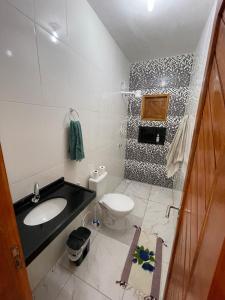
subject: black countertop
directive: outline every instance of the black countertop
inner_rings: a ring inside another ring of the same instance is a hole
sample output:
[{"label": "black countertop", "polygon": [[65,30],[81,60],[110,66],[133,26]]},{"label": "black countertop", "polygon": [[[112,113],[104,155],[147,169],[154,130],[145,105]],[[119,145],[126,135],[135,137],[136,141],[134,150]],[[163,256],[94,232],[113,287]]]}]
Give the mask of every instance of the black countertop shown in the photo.
[{"label": "black countertop", "polygon": [[[33,194],[31,194],[14,204],[15,212],[24,254],[26,265],[29,265],[42,251],[68,224],[72,222],[79,213],[84,210],[91,201],[95,198],[96,194],[95,192],[77,185],[64,181],[64,177],[60,179],[39,190],[40,192],[40,200],[37,205],[31,201]],[[23,222],[26,216],[33,208],[47,200],[60,197],[67,199],[67,205],[61,213],[51,220],[43,224],[32,226],[25,225]]]}]

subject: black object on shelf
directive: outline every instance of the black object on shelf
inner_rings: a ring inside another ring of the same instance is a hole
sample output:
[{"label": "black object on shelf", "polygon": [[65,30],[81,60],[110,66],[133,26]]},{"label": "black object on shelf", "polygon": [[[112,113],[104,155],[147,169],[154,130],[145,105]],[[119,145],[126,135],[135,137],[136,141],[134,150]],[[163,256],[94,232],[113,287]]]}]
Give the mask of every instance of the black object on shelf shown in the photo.
[{"label": "black object on shelf", "polygon": [[164,127],[155,127],[143,126],[139,126],[139,130],[138,141],[140,143],[145,143],[159,145],[164,145],[166,136],[166,128]]},{"label": "black object on shelf", "polygon": [[71,232],[68,239],[66,243],[67,247],[68,255],[69,259],[73,262],[78,266],[80,265],[86,256],[90,249],[90,239],[91,231],[85,227],[79,227],[79,228]]}]

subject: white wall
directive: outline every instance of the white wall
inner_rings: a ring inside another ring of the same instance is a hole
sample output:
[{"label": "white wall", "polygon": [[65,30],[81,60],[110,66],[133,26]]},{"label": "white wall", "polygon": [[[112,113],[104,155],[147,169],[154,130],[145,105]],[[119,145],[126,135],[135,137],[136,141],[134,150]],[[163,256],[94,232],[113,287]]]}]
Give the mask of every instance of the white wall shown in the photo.
[{"label": "white wall", "polygon": [[[0,136],[13,199],[14,202],[32,191],[34,182],[39,182],[41,186],[45,185],[61,176],[65,176],[67,180],[87,185],[89,172],[101,164],[107,165],[109,172],[109,190],[113,189],[121,180],[124,170],[124,146],[120,150],[117,144],[126,142],[119,135],[120,124],[127,112],[127,108],[119,93],[122,79],[126,81],[128,86],[129,63],[86,0],[0,0]],[[86,158],[81,162],[76,163],[67,159],[67,131],[68,121],[66,117],[69,107],[75,107],[79,112],[83,133]],[[59,35],[58,40],[51,34],[55,31]]]},{"label": "white wall", "polygon": [[[193,68],[190,84],[190,96],[187,105],[185,114],[189,114],[188,126],[187,141],[185,151],[184,161],[180,171],[176,177],[174,185],[175,189],[174,194],[176,198],[181,196],[181,194],[175,190],[181,190],[183,186],[186,173],[191,146],[197,111],[200,98],[200,94],[203,86],[203,82],[206,65],[210,41],[217,4],[216,0],[204,28],[199,42],[195,54]],[[176,202],[179,199],[175,199]]]}]

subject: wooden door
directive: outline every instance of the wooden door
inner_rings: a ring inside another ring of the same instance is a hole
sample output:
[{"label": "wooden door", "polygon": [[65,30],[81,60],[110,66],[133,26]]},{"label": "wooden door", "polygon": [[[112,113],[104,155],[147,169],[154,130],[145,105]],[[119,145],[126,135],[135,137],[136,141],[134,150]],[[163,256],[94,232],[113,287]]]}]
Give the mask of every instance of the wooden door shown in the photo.
[{"label": "wooden door", "polygon": [[31,300],[32,296],[29,284],[22,250],[18,233],[16,221],[13,207],[8,184],[7,177],[2,154],[1,145],[0,146],[0,300]]},{"label": "wooden door", "polygon": [[198,111],[187,175],[185,180],[184,193],[175,241],[169,270],[167,283],[164,298],[170,300],[178,300],[182,299],[195,300],[207,300],[205,299],[225,300],[225,205],[225,14],[224,10],[225,2],[221,0],[218,5],[207,65],[207,69]]}]

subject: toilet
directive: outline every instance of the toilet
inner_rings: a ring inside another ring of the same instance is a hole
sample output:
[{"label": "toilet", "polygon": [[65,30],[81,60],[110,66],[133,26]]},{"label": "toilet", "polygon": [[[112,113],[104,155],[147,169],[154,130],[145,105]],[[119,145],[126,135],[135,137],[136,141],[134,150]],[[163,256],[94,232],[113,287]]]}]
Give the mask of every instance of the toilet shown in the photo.
[{"label": "toilet", "polygon": [[131,213],[134,208],[134,201],[129,197],[123,194],[115,193],[111,193],[105,194],[106,189],[107,177],[108,173],[104,172],[102,175],[97,178],[89,178],[89,189],[96,191],[97,200],[101,208],[102,216],[102,221],[105,226],[111,229],[119,230],[123,229],[127,229],[129,225],[129,220],[128,222],[127,216]]}]

